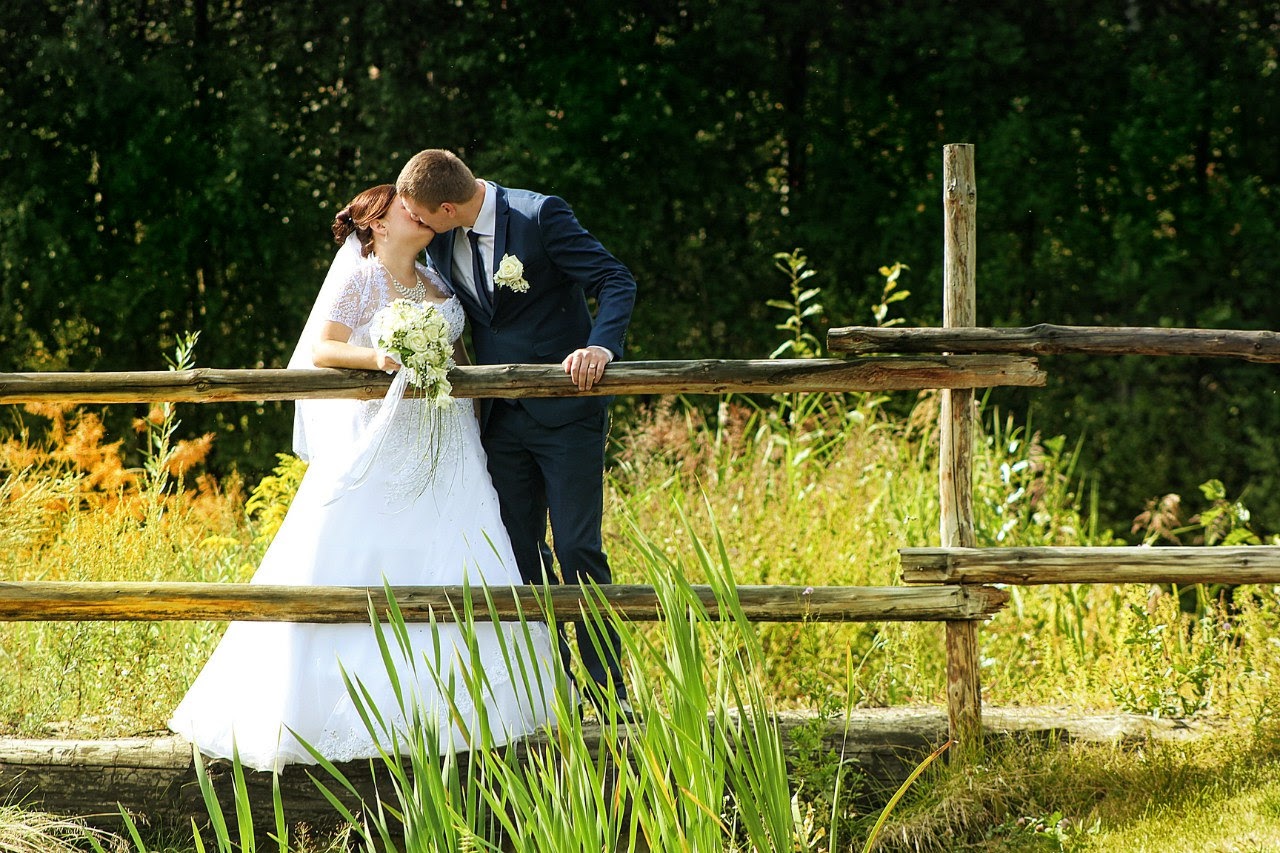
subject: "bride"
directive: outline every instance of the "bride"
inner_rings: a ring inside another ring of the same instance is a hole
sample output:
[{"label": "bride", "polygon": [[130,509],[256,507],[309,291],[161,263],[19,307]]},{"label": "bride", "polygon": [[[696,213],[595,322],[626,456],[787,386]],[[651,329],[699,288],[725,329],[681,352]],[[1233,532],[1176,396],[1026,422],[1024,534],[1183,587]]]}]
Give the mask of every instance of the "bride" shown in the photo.
[{"label": "bride", "polygon": [[[405,395],[408,374],[390,354],[374,349],[369,331],[375,312],[399,298],[423,304],[446,319],[459,363],[466,363],[460,340],[464,310],[440,279],[415,260],[435,233],[409,217],[390,184],[360,192],[336,217],[332,231],[341,245],[288,367],[340,367],[398,372],[385,399],[378,401],[324,400],[298,402],[294,446],[310,465],[288,513],[251,583],[353,586],[472,584],[476,589],[477,611],[484,611],[482,586],[509,587],[522,583],[487,470],[472,403],[454,399],[442,408]],[[451,623],[408,625],[412,653],[395,662],[396,677],[412,698],[403,710],[371,625],[234,622],[171,718],[169,726],[209,756],[229,758],[237,751],[243,765],[264,771],[294,762],[315,763],[303,741],[331,761],[345,761],[394,751],[391,735],[371,735],[348,691],[343,672],[362,687],[403,744],[408,730],[404,709],[438,735],[440,752],[469,748],[482,720],[496,745],[524,735],[550,721],[555,672],[546,625],[479,622],[465,631]],[[389,648],[398,648],[387,629]]]}]

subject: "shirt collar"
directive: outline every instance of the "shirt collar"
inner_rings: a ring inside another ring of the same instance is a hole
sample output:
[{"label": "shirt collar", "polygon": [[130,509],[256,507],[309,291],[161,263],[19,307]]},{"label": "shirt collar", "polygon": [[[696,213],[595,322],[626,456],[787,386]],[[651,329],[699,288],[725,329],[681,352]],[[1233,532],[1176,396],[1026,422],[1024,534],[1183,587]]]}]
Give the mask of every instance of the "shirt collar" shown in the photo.
[{"label": "shirt collar", "polygon": [[486,181],[485,197],[475,223],[470,230],[482,237],[493,237],[496,230],[496,187],[493,183]]}]

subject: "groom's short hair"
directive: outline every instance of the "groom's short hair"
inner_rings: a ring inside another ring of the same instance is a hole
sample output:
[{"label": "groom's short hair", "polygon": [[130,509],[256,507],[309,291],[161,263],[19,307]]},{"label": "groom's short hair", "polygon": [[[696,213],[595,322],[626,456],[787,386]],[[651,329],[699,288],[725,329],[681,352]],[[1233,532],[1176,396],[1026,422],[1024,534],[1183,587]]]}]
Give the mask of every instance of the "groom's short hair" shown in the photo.
[{"label": "groom's short hair", "polygon": [[397,193],[404,195],[426,206],[433,211],[439,208],[442,203],[460,204],[470,200],[477,191],[475,177],[465,163],[454,153],[443,149],[426,149],[413,156],[403,168],[396,182]]}]

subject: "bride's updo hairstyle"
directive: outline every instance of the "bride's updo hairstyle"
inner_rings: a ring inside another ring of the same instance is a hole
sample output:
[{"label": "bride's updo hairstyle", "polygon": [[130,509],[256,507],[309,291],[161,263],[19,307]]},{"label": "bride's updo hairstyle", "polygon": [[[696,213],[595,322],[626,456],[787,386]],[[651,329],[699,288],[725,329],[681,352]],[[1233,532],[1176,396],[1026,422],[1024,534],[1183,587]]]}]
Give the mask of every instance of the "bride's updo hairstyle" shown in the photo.
[{"label": "bride's updo hairstyle", "polygon": [[372,223],[382,218],[387,212],[396,197],[395,187],[390,184],[383,184],[368,189],[360,193],[336,214],[332,227],[336,243],[343,243],[351,233],[356,233],[361,243],[361,255],[367,257],[373,249],[373,240]]}]

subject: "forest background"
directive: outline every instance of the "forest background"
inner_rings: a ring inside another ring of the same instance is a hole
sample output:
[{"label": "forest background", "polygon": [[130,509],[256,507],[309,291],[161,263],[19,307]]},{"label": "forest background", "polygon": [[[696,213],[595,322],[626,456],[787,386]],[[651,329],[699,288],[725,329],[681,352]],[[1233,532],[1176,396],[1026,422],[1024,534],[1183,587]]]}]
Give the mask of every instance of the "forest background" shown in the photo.
[{"label": "forest background", "polygon": [[[1258,0],[1170,0],[963,3],[704,0],[538,4],[515,0],[346,4],[239,0],[12,2],[0,12],[0,370],[158,370],[183,332],[200,329],[199,366],[283,367],[334,251],[327,228],[338,207],[366,185],[393,181],[404,159],[425,146],[457,149],[482,177],[567,197],[583,223],[635,272],[640,285],[628,359],[766,357],[779,338],[767,300],[787,296],[787,279],[773,270],[773,254],[803,248],[826,310],[814,327],[870,324],[884,285],[878,267],[902,261],[911,298],[895,306],[912,326],[939,324],[942,262],[941,146],[958,141],[976,145],[978,188],[978,323],[1001,326],[1041,323],[1278,329],[1280,265],[1280,4]],[[1255,530],[1280,531],[1280,404],[1273,367],[1222,360],[1054,357],[1047,390],[993,392],[987,403],[1082,444],[1082,468],[1099,480],[1102,519],[1121,532],[1149,499],[1218,477],[1253,508]],[[289,445],[290,404],[185,407],[184,432],[217,434],[210,467],[259,477]],[[122,433],[136,412],[114,406],[107,415]]]}]

